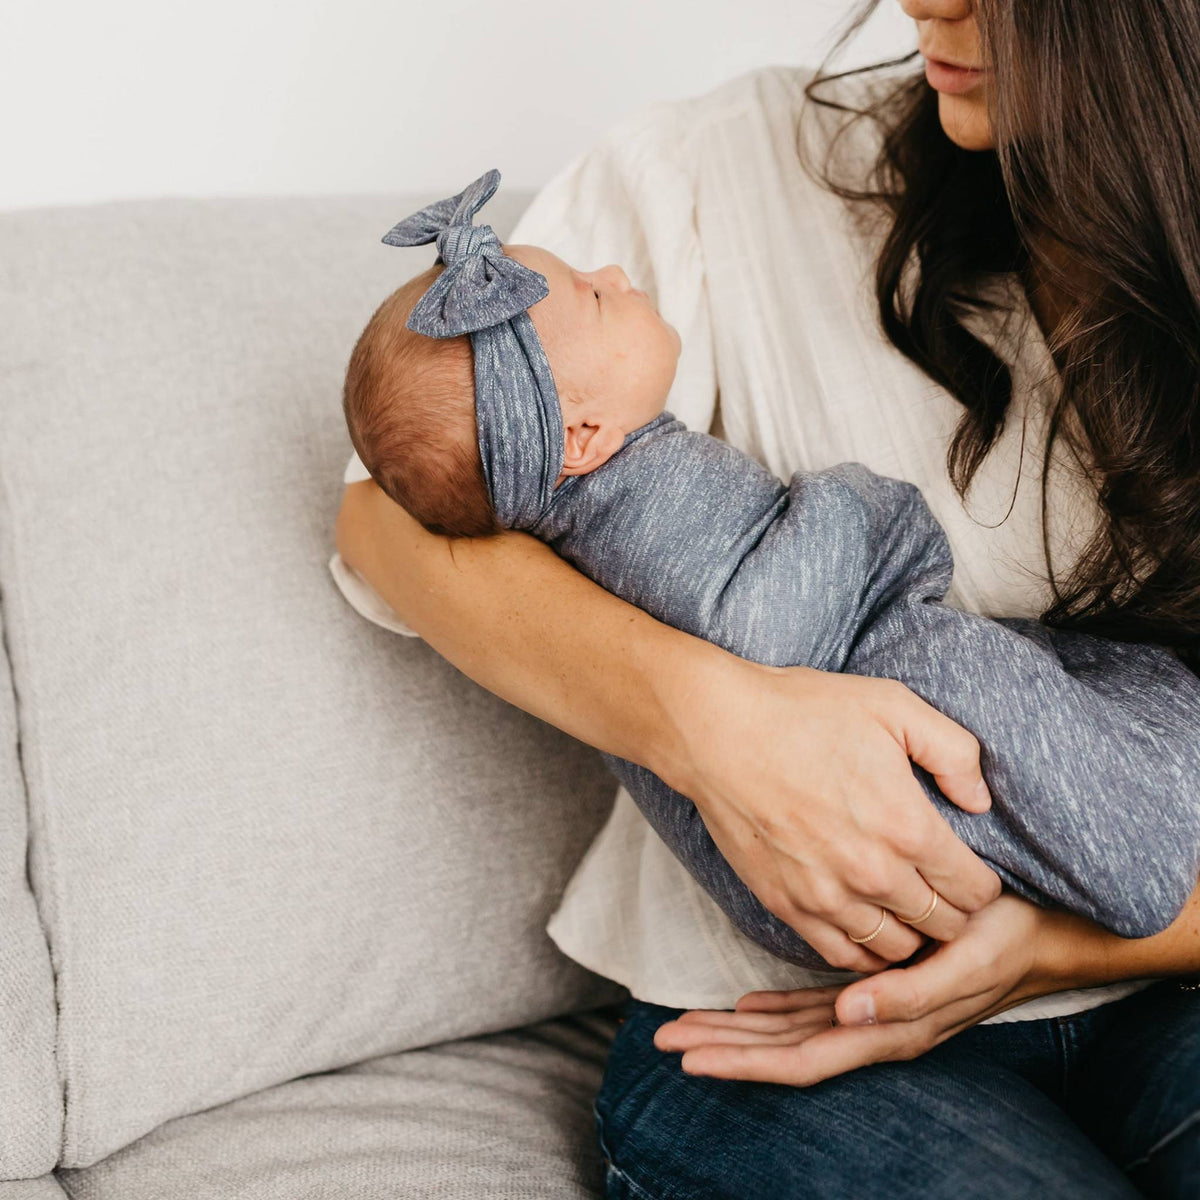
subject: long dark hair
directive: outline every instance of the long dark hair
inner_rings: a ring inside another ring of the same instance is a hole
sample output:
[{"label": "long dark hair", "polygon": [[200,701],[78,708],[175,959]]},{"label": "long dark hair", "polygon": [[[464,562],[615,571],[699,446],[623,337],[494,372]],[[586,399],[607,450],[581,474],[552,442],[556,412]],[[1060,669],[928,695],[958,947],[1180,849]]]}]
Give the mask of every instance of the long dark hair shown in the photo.
[{"label": "long dark hair", "polygon": [[[1044,468],[1059,437],[1095,479],[1104,519],[1065,580],[1058,580],[1050,555],[1045,484],[1042,501],[1044,550],[1055,601],[1041,620],[1124,640],[1171,645],[1195,671],[1200,669],[1200,8],[1193,0],[974,0],[986,62],[992,67],[988,95],[996,151],[964,151],[948,138],[939,123],[937,94],[919,73],[903,72],[863,108],[847,107],[823,92],[823,85],[861,72],[901,67],[917,54],[831,75],[825,68],[879,4],[862,3],[806,92],[813,104],[847,114],[818,173],[824,184],[847,199],[882,206],[888,225],[876,263],[876,290],[884,333],[901,351],[963,404],[965,411],[947,452],[947,471],[961,495],[1001,431],[1013,390],[1008,366],[962,323],[969,311],[990,307],[979,286],[997,273],[1036,271],[1068,297],[1067,314],[1046,340],[1060,368],[1061,387],[1049,416]],[[839,137],[859,119],[878,123],[881,149],[870,178],[858,186],[836,178],[831,166]]]}]

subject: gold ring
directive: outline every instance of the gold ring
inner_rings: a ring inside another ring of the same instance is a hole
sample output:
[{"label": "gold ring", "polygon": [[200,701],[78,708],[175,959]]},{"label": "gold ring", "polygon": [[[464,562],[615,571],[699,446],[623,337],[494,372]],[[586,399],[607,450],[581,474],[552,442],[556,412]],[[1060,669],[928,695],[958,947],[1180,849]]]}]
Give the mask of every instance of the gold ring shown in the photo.
[{"label": "gold ring", "polygon": [[881,907],[881,916],[878,924],[872,932],[864,937],[857,937],[847,934],[850,940],[858,944],[862,944],[873,940],[883,929],[888,914],[888,910]]},{"label": "gold ring", "polygon": [[932,897],[928,907],[925,912],[918,916],[913,918],[906,918],[898,914],[894,914],[900,920],[911,925],[914,925],[925,921],[931,916],[935,909],[938,901],[939,895],[931,884]]}]

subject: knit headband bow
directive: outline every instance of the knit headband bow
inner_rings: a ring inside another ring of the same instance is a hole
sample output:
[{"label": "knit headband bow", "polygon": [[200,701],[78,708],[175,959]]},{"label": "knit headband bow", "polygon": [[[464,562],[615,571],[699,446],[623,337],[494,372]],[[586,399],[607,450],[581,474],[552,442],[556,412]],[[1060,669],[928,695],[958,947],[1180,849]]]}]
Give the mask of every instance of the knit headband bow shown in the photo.
[{"label": "knit headband bow", "polygon": [[501,177],[493,168],[456,195],[429,205],[396,224],[381,240],[391,246],[416,246],[435,241],[444,270],[416,303],[405,325],[411,331],[438,339],[470,334],[474,360],[475,404],[478,441],[485,479],[498,522],[505,528],[532,528],[550,500],[563,463],[564,437],[559,400],[551,369],[527,309],[550,293],[545,277],[504,254],[498,237],[489,225],[472,225],[472,217],[495,193]]}]

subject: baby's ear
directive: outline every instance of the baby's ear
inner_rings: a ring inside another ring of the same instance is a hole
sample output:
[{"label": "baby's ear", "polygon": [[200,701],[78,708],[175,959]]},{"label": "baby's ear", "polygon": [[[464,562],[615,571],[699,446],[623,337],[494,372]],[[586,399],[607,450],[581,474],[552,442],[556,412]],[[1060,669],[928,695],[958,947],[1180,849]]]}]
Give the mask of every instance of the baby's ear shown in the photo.
[{"label": "baby's ear", "polygon": [[581,475],[594,471],[615,454],[623,445],[625,435],[617,425],[608,422],[598,423],[581,421],[564,427],[564,458],[562,475]]}]

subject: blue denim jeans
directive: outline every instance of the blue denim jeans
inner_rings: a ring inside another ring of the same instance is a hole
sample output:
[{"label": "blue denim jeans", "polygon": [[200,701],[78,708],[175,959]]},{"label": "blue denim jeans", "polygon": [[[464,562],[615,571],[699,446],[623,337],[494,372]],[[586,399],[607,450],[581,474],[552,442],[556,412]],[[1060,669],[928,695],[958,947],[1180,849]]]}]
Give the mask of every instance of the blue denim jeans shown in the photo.
[{"label": "blue denim jeans", "polygon": [[651,1042],[656,1028],[682,1011],[630,999],[625,1007],[594,1109],[610,1200],[861,1200],[871,1199],[1099,1200],[1147,1196],[1196,1200],[1200,1195],[1200,991],[1190,979],[1163,981],[1128,997],[1068,1016],[970,1027],[914,1060],[873,1064],[805,1088],[687,1076],[680,1068],[681,1055],[662,1053]]}]

